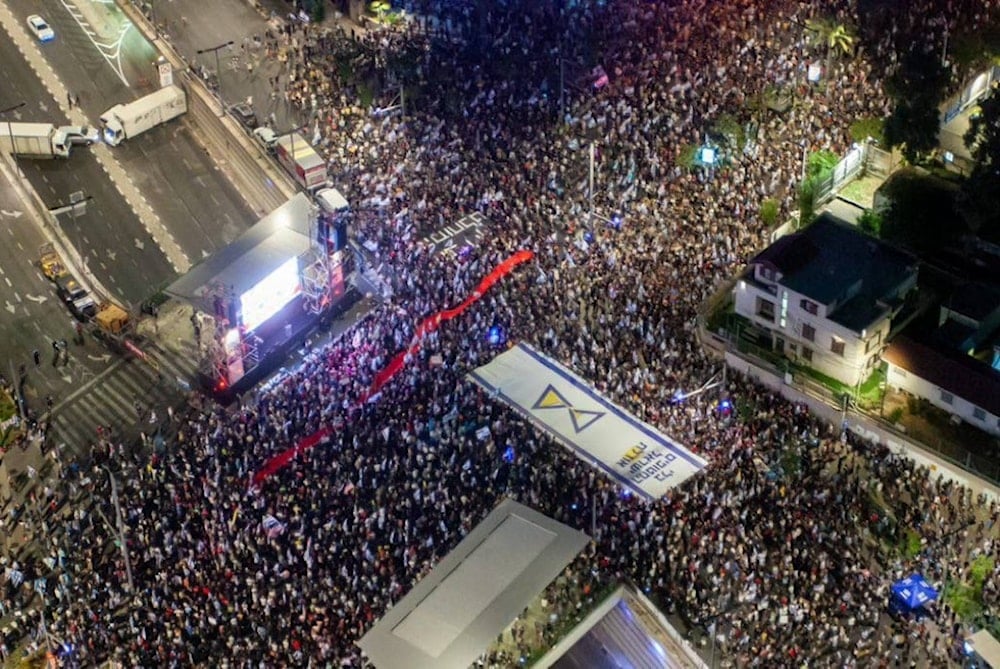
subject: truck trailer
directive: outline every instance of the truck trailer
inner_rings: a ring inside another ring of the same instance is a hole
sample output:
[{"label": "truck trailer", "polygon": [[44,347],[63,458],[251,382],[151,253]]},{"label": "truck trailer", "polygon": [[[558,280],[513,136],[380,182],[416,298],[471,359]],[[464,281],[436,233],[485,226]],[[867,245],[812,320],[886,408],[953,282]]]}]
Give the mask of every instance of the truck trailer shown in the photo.
[{"label": "truck trailer", "polygon": [[126,139],[132,138],[158,125],[178,117],[187,111],[185,91],[172,84],[128,104],[115,105],[100,116],[100,120],[103,126],[105,143],[117,145]]},{"label": "truck trailer", "polygon": [[276,138],[274,145],[275,153],[280,164],[304,187],[311,190],[325,185],[327,181],[327,175],[326,162],[305,139],[298,133],[293,133]]},{"label": "truck trailer", "polygon": [[39,158],[68,157],[71,149],[71,142],[64,130],[48,123],[1,122],[0,127],[0,146],[8,153],[15,153],[19,156]]}]

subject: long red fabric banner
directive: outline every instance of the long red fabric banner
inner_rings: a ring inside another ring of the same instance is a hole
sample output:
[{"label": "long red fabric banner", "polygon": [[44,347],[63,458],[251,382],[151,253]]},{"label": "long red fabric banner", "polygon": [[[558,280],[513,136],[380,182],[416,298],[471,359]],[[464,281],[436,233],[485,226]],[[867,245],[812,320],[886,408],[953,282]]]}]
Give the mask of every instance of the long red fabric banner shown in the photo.
[{"label": "long red fabric banner", "polygon": [[[483,296],[488,290],[520,264],[534,258],[534,252],[529,250],[520,250],[505,260],[480,281],[476,289],[455,307],[441,311],[425,319],[417,328],[409,346],[398,354],[377,373],[370,389],[360,400],[361,404],[381,391],[384,387],[406,364],[408,357],[419,351],[422,340],[428,334],[436,330],[442,322],[458,317]],[[256,486],[281,469],[301,453],[313,448],[332,432],[332,428],[324,428],[299,440],[295,445],[276,455],[269,460],[253,475],[252,484]]]}]

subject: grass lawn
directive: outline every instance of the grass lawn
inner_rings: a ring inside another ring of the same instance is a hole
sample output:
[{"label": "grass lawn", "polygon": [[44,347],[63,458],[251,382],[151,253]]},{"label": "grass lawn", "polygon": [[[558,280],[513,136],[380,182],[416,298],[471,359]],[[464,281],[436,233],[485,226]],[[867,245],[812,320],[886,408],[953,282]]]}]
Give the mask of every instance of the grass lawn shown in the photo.
[{"label": "grass lawn", "polygon": [[867,175],[853,180],[845,186],[838,192],[838,196],[844,199],[866,208],[872,208],[874,201],[874,195],[876,190],[884,181],[884,179],[876,176]]},{"label": "grass lawn", "polygon": [[[882,383],[885,379],[884,362],[872,372],[867,379],[857,387],[857,402],[864,407],[878,406],[881,402],[883,392]],[[855,396],[855,387],[843,383],[812,368],[800,365],[795,365],[796,370],[823,385],[836,395],[844,395]]]},{"label": "grass lawn", "polygon": [[967,619],[976,616],[982,612],[984,607],[982,598],[984,581],[994,568],[993,558],[986,556],[979,556],[971,563],[969,581],[949,580],[944,598],[960,618]]}]

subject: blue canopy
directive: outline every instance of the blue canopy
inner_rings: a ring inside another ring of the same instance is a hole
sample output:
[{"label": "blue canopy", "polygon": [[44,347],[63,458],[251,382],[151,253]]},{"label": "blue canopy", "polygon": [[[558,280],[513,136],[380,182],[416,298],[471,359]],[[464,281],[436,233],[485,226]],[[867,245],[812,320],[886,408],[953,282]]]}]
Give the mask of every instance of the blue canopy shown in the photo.
[{"label": "blue canopy", "polygon": [[895,602],[911,610],[915,610],[938,598],[938,593],[926,580],[922,575],[915,573],[891,585],[892,595]]}]

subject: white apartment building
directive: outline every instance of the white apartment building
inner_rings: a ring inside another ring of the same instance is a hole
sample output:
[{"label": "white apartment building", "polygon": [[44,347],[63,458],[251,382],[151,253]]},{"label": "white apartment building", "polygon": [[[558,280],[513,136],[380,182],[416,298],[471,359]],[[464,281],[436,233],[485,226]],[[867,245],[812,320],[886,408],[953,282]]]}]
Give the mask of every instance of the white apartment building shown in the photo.
[{"label": "white apartment building", "polygon": [[915,258],[869,236],[853,227],[824,214],[807,228],[780,239],[752,259],[734,289],[735,312],[752,321],[754,327],[765,334],[772,348],[795,362],[809,366],[849,386],[864,381],[878,363],[890,331],[891,321],[903,305],[905,297],[916,285],[918,266]]}]

